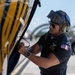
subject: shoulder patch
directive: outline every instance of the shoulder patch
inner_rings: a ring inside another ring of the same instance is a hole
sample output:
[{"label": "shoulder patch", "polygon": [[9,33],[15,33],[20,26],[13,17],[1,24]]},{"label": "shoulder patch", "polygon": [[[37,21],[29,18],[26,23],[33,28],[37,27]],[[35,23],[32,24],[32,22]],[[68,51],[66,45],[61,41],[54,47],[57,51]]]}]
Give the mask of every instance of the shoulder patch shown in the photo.
[{"label": "shoulder patch", "polygon": [[61,47],[62,48],[66,50],[70,49],[69,48],[69,46],[65,44],[62,44]]}]

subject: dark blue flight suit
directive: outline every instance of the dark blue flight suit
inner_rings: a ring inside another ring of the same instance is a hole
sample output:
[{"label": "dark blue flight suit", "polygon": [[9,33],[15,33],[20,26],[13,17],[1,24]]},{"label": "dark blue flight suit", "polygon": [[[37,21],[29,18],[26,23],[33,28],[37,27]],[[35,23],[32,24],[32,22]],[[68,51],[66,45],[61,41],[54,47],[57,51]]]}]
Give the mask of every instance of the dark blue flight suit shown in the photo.
[{"label": "dark blue flight suit", "polygon": [[41,75],[66,75],[67,65],[67,63],[70,57],[72,52],[71,47],[71,45],[65,33],[62,34],[54,38],[53,35],[48,32],[49,33],[44,34],[46,35],[41,36],[41,37],[37,43],[41,48],[41,57],[43,57],[47,58],[50,54],[51,53],[52,53],[57,57],[60,62],[61,63],[55,66],[51,67],[50,67],[46,69],[45,69],[41,67],[39,67],[41,71],[40,70]]}]

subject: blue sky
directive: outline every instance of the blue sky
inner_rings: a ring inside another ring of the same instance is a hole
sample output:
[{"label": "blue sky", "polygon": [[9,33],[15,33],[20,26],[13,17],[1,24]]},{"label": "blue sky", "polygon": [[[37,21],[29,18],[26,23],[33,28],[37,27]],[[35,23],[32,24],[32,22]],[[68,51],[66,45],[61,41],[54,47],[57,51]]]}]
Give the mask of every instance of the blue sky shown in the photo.
[{"label": "blue sky", "polygon": [[57,10],[62,10],[66,12],[69,16],[71,21],[71,24],[72,26],[75,25],[75,0],[40,0],[41,4],[41,7],[38,6],[35,13],[30,25],[28,29],[32,31],[33,29],[40,25],[48,22],[47,14],[52,10],[56,11]]}]

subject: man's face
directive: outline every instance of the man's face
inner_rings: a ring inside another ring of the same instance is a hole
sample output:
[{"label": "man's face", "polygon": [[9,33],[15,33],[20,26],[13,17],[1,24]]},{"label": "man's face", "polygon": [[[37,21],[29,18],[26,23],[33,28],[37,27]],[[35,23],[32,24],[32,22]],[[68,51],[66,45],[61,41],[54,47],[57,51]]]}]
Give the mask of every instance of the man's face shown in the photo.
[{"label": "man's face", "polygon": [[51,22],[50,23],[50,33],[55,35],[59,35],[59,32],[60,28],[58,24]]}]

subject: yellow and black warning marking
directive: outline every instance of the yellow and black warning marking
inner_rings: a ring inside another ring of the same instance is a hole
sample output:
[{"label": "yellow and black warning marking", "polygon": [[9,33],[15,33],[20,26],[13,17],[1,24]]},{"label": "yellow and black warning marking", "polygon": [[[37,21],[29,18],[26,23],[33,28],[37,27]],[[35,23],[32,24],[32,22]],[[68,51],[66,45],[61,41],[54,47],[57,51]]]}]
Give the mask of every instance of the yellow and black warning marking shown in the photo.
[{"label": "yellow and black warning marking", "polygon": [[2,35],[1,37],[2,33],[1,34],[2,30],[1,32],[2,27],[1,24],[2,17],[4,10],[4,6],[6,2],[5,0],[0,0],[0,74],[2,71],[2,45],[1,47],[2,41]]},{"label": "yellow and black warning marking", "polygon": [[[24,0],[18,1],[20,0],[13,1],[15,0],[10,0],[10,2],[7,1],[9,0],[6,0],[2,1],[4,0],[0,1],[0,35],[1,33],[0,40],[0,73],[2,71],[2,67],[4,58],[6,54],[10,54],[11,49],[12,49],[15,44],[15,42],[17,38],[16,38],[19,32],[21,27],[25,27],[21,24],[20,19],[21,18],[25,21],[26,20],[26,16],[28,11],[28,3],[27,5],[28,1],[29,0]],[[24,25],[26,25],[25,23]]]},{"label": "yellow and black warning marking", "polygon": [[[16,57],[19,57],[18,53],[19,55],[18,51],[16,51],[16,48],[15,50],[17,44],[22,38],[25,32],[28,27],[33,16],[37,6],[39,3],[39,7],[40,5],[39,0],[33,0],[33,3],[30,7],[29,4],[29,2],[32,2],[31,0],[0,0],[0,72],[2,72],[2,69],[3,61],[6,55],[7,55],[8,61],[7,65],[8,64],[9,65],[7,69],[10,70],[9,64],[11,63],[12,64],[16,65],[17,61],[15,60],[16,62],[14,63],[16,64],[12,63],[14,59]],[[16,52],[16,54],[13,55],[17,55],[12,59],[12,62],[11,61],[11,60],[10,60],[13,54],[14,53]],[[21,36],[19,40],[17,42],[17,37],[20,36]],[[12,68],[10,72],[10,74],[13,69],[14,68],[13,65],[11,66]],[[19,58],[17,58],[18,61]]]}]

